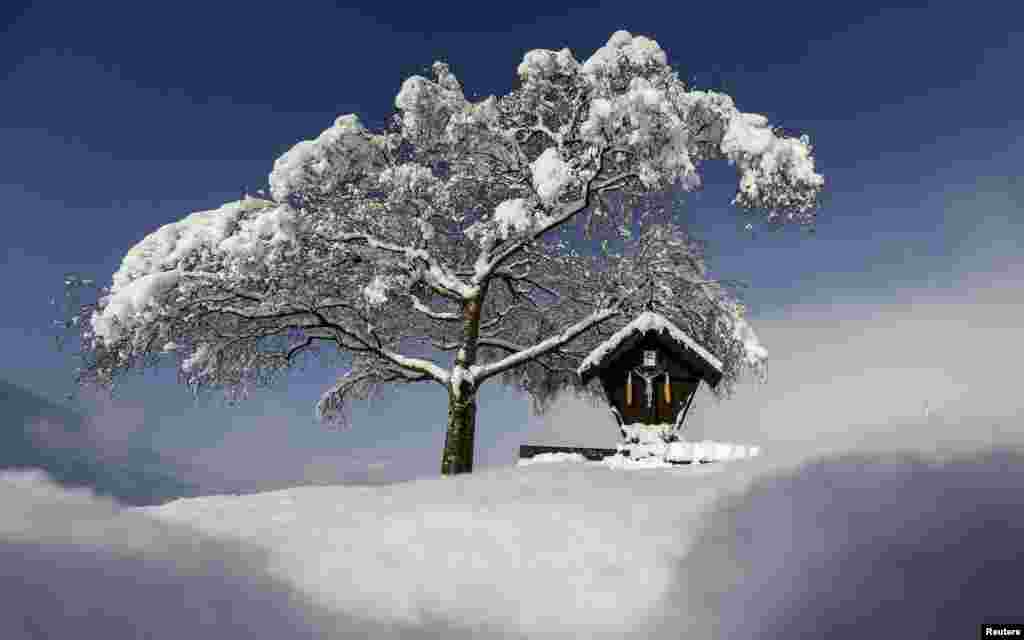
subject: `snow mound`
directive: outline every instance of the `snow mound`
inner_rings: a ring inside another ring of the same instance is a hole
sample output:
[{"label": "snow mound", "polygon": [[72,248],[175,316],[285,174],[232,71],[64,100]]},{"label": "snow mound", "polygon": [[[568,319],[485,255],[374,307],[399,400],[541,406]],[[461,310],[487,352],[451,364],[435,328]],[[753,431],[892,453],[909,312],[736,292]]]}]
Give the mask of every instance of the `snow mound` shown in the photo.
[{"label": "snow mound", "polygon": [[597,461],[591,461],[580,453],[561,452],[543,453],[518,460],[517,465],[522,467],[537,464],[564,463],[581,463],[601,465],[619,469],[634,468],[671,468],[690,463],[727,462],[757,457],[760,453],[760,447],[756,446],[712,441],[708,440],[691,442],[678,440],[667,428],[671,425],[626,425],[627,439],[616,445],[617,453]]},{"label": "snow mound", "polygon": [[664,457],[667,462],[688,462],[705,460],[720,461],[740,460],[758,456],[760,452],[760,447],[710,441],[694,442],[679,441],[668,443]]},{"label": "snow mound", "polygon": [[426,478],[385,486],[312,486],[241,496],[208,496],[178,500],[142,510],[163,521],[188,524],[209,535],[249,541],[270,550],[269,570],[321,606],[396,624],[419,624],[431,619],[451,620],[472,628],[499,627],[516,636],[564,637],[624,637],[659,611],[676,578],[676,568],[686,554],[703,512],[720,492],[723,473],[699,466],[676,467],[676,473],[620,473],[599,464],[579,463],[583,456],[547,455],[541,460],[572,462],[486,469],[452,477]]},{"label": "snow mound", "polygon": [[645,441],[621,443],[617,445],[619,453],[606,458],[600,462],[615,468],[637,467],[641,468],[658,467],[669,467],[677,464],[711,462],[727,462],[757,457],[760,453],[760,447],[711,441],[690,442],[682,441],[666,442],[660,439],[650,439]]}]

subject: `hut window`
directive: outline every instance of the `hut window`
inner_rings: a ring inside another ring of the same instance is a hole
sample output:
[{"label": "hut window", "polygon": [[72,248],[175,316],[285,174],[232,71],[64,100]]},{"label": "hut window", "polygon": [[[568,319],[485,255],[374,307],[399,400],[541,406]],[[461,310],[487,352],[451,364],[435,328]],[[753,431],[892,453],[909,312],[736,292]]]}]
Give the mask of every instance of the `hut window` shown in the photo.
[{"label": "hut window", "polygon": [[648,367],[652,367],[656,366],[656,350],[645,350],[643,356],[643,366]]}]

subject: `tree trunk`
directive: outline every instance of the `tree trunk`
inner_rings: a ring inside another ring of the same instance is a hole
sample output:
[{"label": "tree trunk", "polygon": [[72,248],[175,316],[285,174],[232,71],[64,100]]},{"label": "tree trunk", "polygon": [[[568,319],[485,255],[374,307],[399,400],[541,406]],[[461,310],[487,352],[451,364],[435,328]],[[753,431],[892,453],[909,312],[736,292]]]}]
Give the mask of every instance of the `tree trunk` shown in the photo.
[{"label": "tree trunk", "polygon": [[[449,407],[446,437],[441,467],[442,475],[472,472],[476,412],[477,406],[476,400],[477,390],[475,381],[467,380],[464,376],[457,379],[458,388],[449,388]],[[464,374],[476,361],[480,322],[483,303],[487,290],[487,282],[483,282],[476,296],[467,300],[463,307],[463,328],[462,347],[456,355],[453,371],[461,370]]]},{"label": "tree trunk", "polygon": [[471,472],[473,464],[475,422],[477,405],[476,400],[476,389],[471,388],[469,384],[463,383],[458,398],[450,389],[447,430],[441,468],[442,475],[448,475]]}]

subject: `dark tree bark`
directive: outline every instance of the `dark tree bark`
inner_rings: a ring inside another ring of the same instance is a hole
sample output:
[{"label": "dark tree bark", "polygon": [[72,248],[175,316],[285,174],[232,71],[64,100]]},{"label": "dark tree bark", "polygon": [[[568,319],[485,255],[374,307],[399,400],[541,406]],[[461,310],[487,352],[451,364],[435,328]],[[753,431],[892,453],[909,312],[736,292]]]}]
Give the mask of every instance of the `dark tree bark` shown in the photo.
[{"label": "dark tree bark", "polygon": [[449,405],[447,430],[441,469],[442,475],[449,475],[472,472],[474,448],[475,422],[477,405],[476,398],[476,390],[464,382],[457,398],[453,392],[449,390]]},{"label": "dark tree bark", "polygon": [[[471,472],[473,464],[477,387],[473,381],[456,378],[449,387],[449,409],[445,445],[442,458],[441,471],[442,475],[448,475]],[[463,307],[463,348],[458,352],[453,372],[471,367],[476,362],[480,323],[483,301],[487,294],[487,281],[480,286],[478,295],[467,301]]]}]

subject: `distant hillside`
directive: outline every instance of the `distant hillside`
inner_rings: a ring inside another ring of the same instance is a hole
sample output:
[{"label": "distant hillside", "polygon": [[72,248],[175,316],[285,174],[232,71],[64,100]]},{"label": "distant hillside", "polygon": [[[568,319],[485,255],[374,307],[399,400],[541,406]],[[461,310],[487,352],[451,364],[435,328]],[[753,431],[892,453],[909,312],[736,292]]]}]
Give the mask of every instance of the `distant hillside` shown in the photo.
[{"label": "distant hillside", "polygon": [[[111,496],[126,504],[135,505],[158,504],[177,497],[197,495],[198,489],[179,480],[169,473],[160,470],[163,461],[155,451],[133,450],[125,461],[114,463],[103,459],[89,443],[85,417],[9,382],[0,379],[0,469],[35,468],[46,470],[58,483],[67,487],[88,487],[100,494]],[[65,440],[82,446],[52,446],[41,438],[36,428],[40,423],[67,436]]]}]

